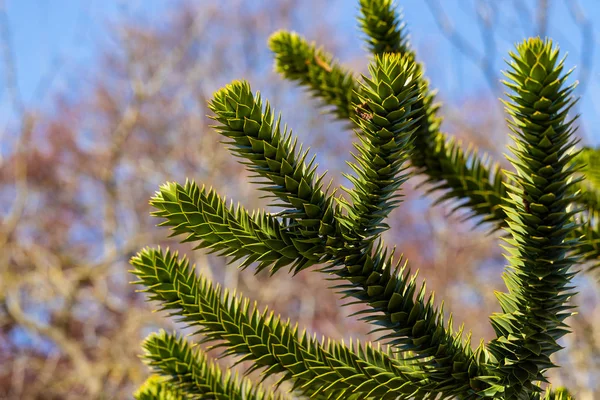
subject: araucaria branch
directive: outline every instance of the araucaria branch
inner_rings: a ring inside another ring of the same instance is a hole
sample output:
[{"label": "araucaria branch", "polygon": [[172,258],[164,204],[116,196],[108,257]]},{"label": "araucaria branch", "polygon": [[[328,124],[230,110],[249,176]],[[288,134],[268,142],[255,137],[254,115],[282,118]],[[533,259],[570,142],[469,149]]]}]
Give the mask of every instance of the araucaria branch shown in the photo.
[{"label": "araucaria branch", "polygon": [[[201,342],[225,348],[224,353],[252,363],[251,369],[291,383],[291,393],[282,393],[221,369],[184,337],[163,332],[151,335],[144,344],[145,358],[156,374],[135,394],[138,399],[276,399],[307,397],[317,399],[432,399],[436,398],[553,399],[572,398],[567,389],[542,389],[548,369],[555,367],[549,357],[560,349],[557,340],[567,333],[575,263],[598,258],[597,200],[596,181],[582,183],[581,174],[594,159],[593,149],[579,155],[572,119],[567,115],[575,102],[558,48],[549,39],[531,38],[520,43],[511,55],[505,85],[511,91],[505,103],[514,142],[510,148],[513,171],[501,171],[496,164],[481,159],[476,150],[465,151],[440,131],[439,107],[407,38],[407,31],[391,0],[361,0],[359,22],[373,56],[368,75],[357,78],[339,65],[330,54],[294,33],[277,31],[269,41],[280,74],[309,89],[335,116],[354,128],[357,136],[346,199],[325,187],[312,157],[269,105],[243,81],[236,81],[216,92],[210,104],[218,135],[282,211],[274,214],[231,205],[214,191],[192,182],[164,184],[151,200],[157,218],[185,241],[239,262],[242,268],[268,269],[273,275],[286,266],[293,274],[310,267],[336,281],[332,289],[365,305],[362,318],[375,326],[384,344],[338,342],[330,338],[322,343],[268,310],[261,311],[241,295],[232,294],[195,273],[184,256],[159,248],[146,248],[132,259],[133,271],[151,298],[202,336]],[[464,327],[455,330],[424,284],[418,285],[406,259],[385,246],[380,236],[388,227],[385,221],[393,209],[401,205],[401,185],[417,173],[425,175],[433,193],[445,192],[438,200],[456,200],[479,222],[507,232],[504,246],[508,263],[504,279],[508,292],[496,294],[503,312],[490,316],[497,338],[472,349],[470,334],[463,336]]]}]

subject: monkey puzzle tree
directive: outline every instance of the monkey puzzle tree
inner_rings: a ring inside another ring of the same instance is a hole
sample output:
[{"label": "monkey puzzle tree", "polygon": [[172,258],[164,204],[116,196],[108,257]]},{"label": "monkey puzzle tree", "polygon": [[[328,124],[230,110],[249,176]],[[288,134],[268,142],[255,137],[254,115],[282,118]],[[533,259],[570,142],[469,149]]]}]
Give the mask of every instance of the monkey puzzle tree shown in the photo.
[{"label": "monkey puzzle tree", "polygon": [[[566,390],[542,389],[546,371],[555,366],[549,357],[560,349],[557,341],[569,331],[565,321],[571,312],[573,265],[596,258],[595,186],[582,184],[580,173],[584,160],[575,149],[573,120],[566,116],[575,103],[559,51],[550,40],[531,38],[517,45],[506,72],[509,101],[505,103],[514,142],[509,159],[515,170],[510,173],[482,160],[476,152],[465,153],[441,132],[437,107],[391,0],[360,0],[360,23],[373,56],[368,75],[358,79],[335,63],[332,56],[293,33],[276,32],[270,40],[279,73],[301,84],[326,103],[337,117],[354,123],[358,140],[349,178],[354,187],[346,190],[349,199],[337,195],[316,172],[315,162],[268,104],[244,82],[233,82],[215,93],[210,105],[220,133],[233,154],[241,159],[282,212],[249,212],[241,206],[230,205],[218,194],[193,182],[164,184],[151,200],[156,216],[178,236],[246,266],[275,273],[285,267],[295,273],[319,264],[318,270],[337,282],[333,289],[367,307],[359,313],[381,333],[384,345],[356,342],[319,341],[267,310],[261,311],[240,295],[231,293],[197,275],[185,257],[161,248],[146,248],[132,258],[133,271],[152,299],[203,335],[203,341],[226,349],[223,353],[253,363],[249,371],[261,370],[264,377],[273,375],[292,384],[289,396],[322,399],[396,399],[457,398],[546,399],[571,398]],[[506,230],[505,247],[508,264],[504,278],[508,291],[497,295],[503,312],[490,316],[497,338],[472,348],[470,335],[463,336],[464,327],[454,330],[451,316],[446,322],[443,307],[436,307],[433,294],[417,283],[405,259],[385,247],[380,236],[389,226],[383,221],[400,202],[402,184],[414,174],[426,174],[434,192],[445,191],[441,199],[456,199],[484,223]],[[144,342],[145,358],[156,373],[136,394],[138,399],[180,399],[197,398],[234,399],[288,398],[220,368],[184,337],[164,332],[150,335]]]}]

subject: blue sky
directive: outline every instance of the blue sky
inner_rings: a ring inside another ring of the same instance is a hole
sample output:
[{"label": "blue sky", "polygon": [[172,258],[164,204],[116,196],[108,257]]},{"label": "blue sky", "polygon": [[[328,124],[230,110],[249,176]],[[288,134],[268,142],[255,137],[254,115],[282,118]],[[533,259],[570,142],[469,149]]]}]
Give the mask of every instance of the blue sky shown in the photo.
[{"label": "blue sky", "polygon": [[[36,107],[42,107],[48,103],[54,91],[77,84],[67,78],[80,68],[93,67],[99,49],[110,44],[113,23],[123,19],[144,17],[159,21],[158,17],[167,2],[155,1],[87,0],[6,0],[5,5],[12,41],[13,55],[18,77],[18,85],[25,104]],[[10,107],[3,84],[0,93],[0,115],[6,117]],[[47,93],[43,99],[38,95],[42,92]],[[0,69],[4,78],[4,65]],[[50,84],[49,90],[43,90]]]},{"label": "blue sky", "polygon": [[[50,94],[58,90],[76,89],[78,84],[68,77],[73,75],[73,71],[88,67],[92,70],[99,47],[110,45],[110,35],[116,21],[129,18],[143,18],[160,25],[162,11],[172,2],[153,0],[6,0],[5,4],[11,33],[19,87],[26,105],[44,108],[52,98],[39,96],[40,81],[43,88],[51,81]],[[476,94],[491,95],[489,85],[480,69],[469,59],[458,52],[441,32],[424,0],[403,0],[399,2],[403,9],[414,43],[427,66],[427,73],[445,101],[460,101]],[[503,61],[514,42],[536,33],[536,25],[527,21],[527,14],[514,14],[513,1],[494,2],[500,16],[497,22],[502,28],[496,36],[496,55],[493,66],[494,72],[504,68]],[[580,106],[588,143],[600,145],[600,129],[594,129],[600,121],[600,99],[598,95],[600,87],[600,26],[593,26],[594,46],[591,74],[585,85],[586,91]],[[563,0],[550,0],[553,7],[549,17],[549,35],[559,42],[562,50],[569,53],[568,65],[581,64],[582,54],[590,54],[590,49],[581,50],[581,32],[578,25],[572,20]],[[462,0],[438,0],[452,24],[477,52],[482,52],[485,45],[475,18],[475,5],[490,3],[490,1]],[[332,23],[343,43],[347,43],[348,54],[362,46],[356,27],[355,17],[357,8],[354,2],[337,0],[334,6],[328,6],[323,20],[314,23]],[[595,23],[600,21],[600,0],[579,0],[587,18]],[[5,86],[2,85],[0,93],[0,117],[6,119],[11,114]],[[527,0],[520,3],[531,9],[535,1]],[[218,3],[218,0],[202,0],[209,4]],[[57,71],[56,76],[50,81],[51,71]],[[573,75],[578,79],[581,68]],[[349,55],[339,54],[342,60]],[[353,4],[345,8],[340,4]],[[307,8],[307,13],[314,11]]]}]

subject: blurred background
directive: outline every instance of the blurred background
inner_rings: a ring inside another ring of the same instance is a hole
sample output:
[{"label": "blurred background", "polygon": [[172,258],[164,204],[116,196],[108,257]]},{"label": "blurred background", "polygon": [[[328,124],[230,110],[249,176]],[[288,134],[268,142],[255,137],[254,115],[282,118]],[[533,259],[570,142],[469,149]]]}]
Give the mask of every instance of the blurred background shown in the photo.
[{"label": "blurred background", "polygon": [[[369,326],[347,315],[357,310],[344,306],[322,274],[306,271],[293,278],[283,271],[272,277],[226,266],[224,260],[167,240],[168,230],[154,227],[158,221],[149,216],[148,200],[162,182],[195,179],[250,209],[267,206],[255,187],[250,187],[245,170],[229,155],[209,126],[207,102],[214,90],[235,79],[245,78],[273,104],[300,139],[316,153],[320,170],[341,185],[354,134],[327,114],[305,92],[275,74],[266,38],[277,29],[292,29],[325,47],[356,73],[365,72],[368,60],[356,21],[358,3],[350,0],[205,0],[201,1],[115,0],[0,0],[0,399],[128,399],[150,371],[139,359],[141,339],[160,327],[175,328],[163,313],[153,313],[142,292],[137,294],[127,261],[140,247],[153,244],[168,245],[186,252],[202,273],[298,323],[312,333],[337,339],[368,338]],[[579,135],[584,145],[600,145],[600,3],[596,0],[400,0],[412,43],[443,105],[444,130],[502,163],[508,136],[500,101],[503,61],[516,42],[533,35],[551,36],[568,56],[567,67],[577,66],[572,78],[579,80]],[[393,212],[385,239],[406,255],[412,267],[454,314],[455,327],[463,323],[473,332],[473,344],[494,337],[486,316],[500,310],[492,291],[504,288],[500,278],[504,263],[497,233],[488,234],[490,226],[478,227],[459,213],[450,215],[453,203],[432,206],[436,197],[422,197],[428,187],[417,188],[423,177],[416,176],[405,185],[405,203]],[[569,320],[574,333],[564,339],[556,362],[564,367],[550,373],[552,384],[566,385],[581,399],[600,398],[600,288],[596,278],[581,273],[577,278],[579,314]]]}]

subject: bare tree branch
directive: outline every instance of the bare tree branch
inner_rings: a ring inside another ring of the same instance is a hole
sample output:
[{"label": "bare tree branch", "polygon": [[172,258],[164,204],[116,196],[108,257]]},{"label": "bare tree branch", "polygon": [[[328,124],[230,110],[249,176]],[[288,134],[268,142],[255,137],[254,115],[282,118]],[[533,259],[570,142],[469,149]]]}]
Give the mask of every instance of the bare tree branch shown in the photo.
[{"label": "bare tree branch", "polygon": [[18,115],[24,115],[24,106],[18,84],[17,70],[15,66],[13,46],[12,45],[12,36],[9,21],[4,2],[4,0],[0,0],[0,36],[4,69],[5,73],[4,82],[8,90],[10,101],[14,111]]},{"label": "bare tree branch", "polygon": [[527,6],[526,2],[522,0],[513,0],[513,5],[516,11],[516,13],[520,20],[523,31],[524,36],[528,36],[532,34],[530,32],[531,24],[531,12]]},{"label": "bare tree branch", "polygon": [[569,12],[576,25],[579,27],[581,35],[581,60],[578,66],[579,75],[578,77],[579,83],[578,90],[581,96],[584,94],[588,86],[590,76],[593,64],[595,50],[594,31],[593,25],[591,20],[587,18],[578,0],[564,0],[565,4],[569,10]]},{"label": "bare tree branch", "polygon": [[493,60],[491,60],[485,55],[483,55],[475,48],[457,31],[436,0],[425,0],[439,28],[446,38],[463,54],[480,68],[493,94],[496,94],[498,90],[498,84],[496,74],[493,68]]},{"label": "bare tree branch", "polygon": [[86,356],[81,349],[79,345],[69,339],[65,334],[55,327],[37,322],[37,321],[27,317],[23,312],[17,299],[19,287],[6,294],[3,304],[8,315],[25,328],[34,333],[48,337],[68,355],[75,365],[79,373],[86,377],[84,381],[87,386],[92,398],[100,393],[101,385],[98,374],[94,371],[92,366],[88,361]]},{"label": "bare tree branch", "polygon": [[543,38],[547,35],[548,26],[549,4],[549,0],[538,0],[537,11],[536,15],[537,27],[537,35]]}]

